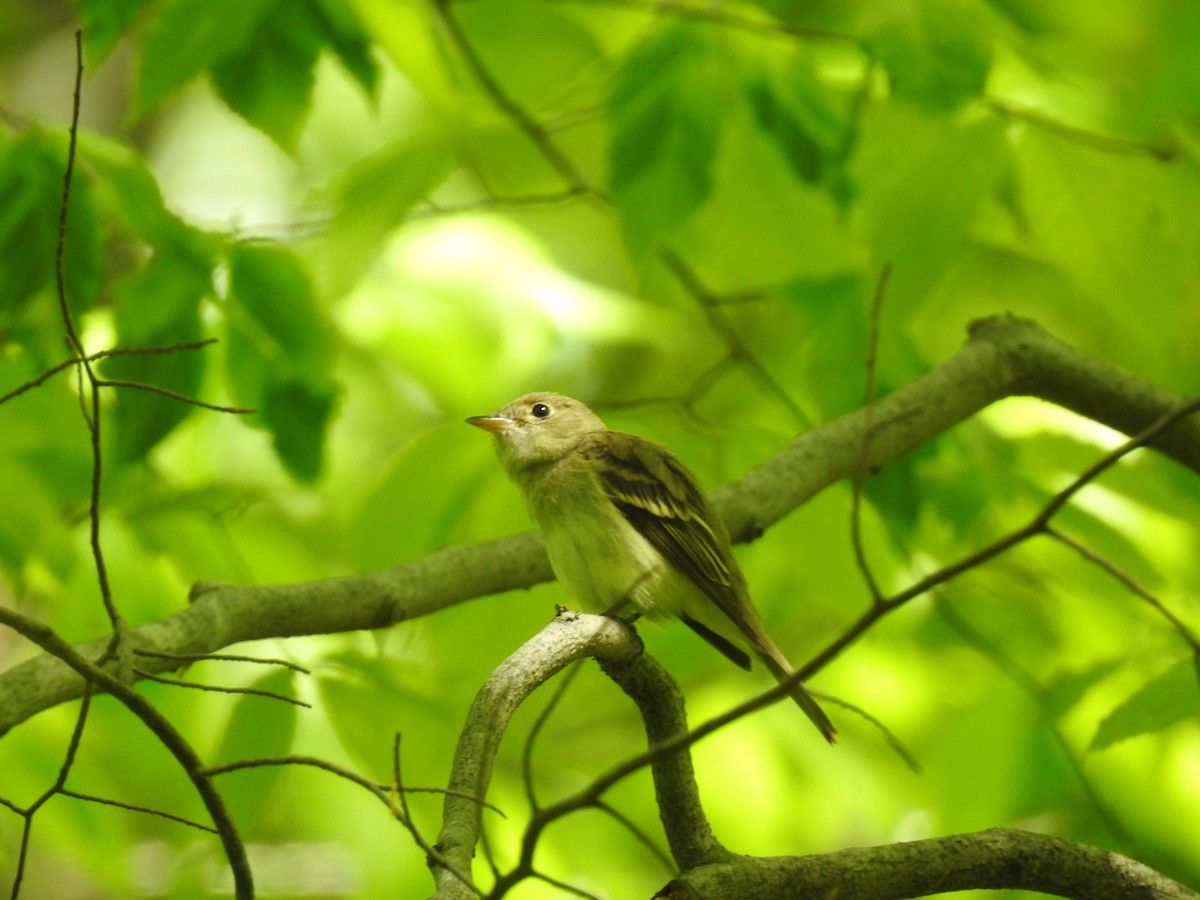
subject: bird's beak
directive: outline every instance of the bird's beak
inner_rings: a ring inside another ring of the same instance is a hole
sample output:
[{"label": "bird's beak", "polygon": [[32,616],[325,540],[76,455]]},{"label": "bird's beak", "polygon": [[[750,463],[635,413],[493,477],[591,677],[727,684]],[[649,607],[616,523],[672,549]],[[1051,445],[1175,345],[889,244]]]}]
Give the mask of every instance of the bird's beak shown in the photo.
[{"label": "bird's beak", "polygon": [[470,417],[465,420],[466,423],[485,430],[495,434],[500,433],[510,428],[514,424],[512,419],[496,414],[491,415]]}]

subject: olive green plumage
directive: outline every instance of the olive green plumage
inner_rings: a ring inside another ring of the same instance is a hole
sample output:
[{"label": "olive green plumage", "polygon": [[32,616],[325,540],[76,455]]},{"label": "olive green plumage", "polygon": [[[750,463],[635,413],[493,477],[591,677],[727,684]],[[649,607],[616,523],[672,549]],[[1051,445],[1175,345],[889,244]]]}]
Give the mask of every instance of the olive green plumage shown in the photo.
[{"label": "olive green plumage", "polygon": [[[639,436],[611,430],[584,404],[560,395],[540,391],[518,398],[491,416],[472,417],[466,421],[494,433],[502,465],[525,495],[532,517],[541,530],[554,572],[569,594],[588,608],[599,613],[630,602],[649,619],[679,618],[736,664],[749,670],[753,652],[781,682],[793,673],[790,664],[767,633],[753,605],[723,525],[694,477],[666,447]],[[790,694],[831,744],[837,730],[799,681]]]}]

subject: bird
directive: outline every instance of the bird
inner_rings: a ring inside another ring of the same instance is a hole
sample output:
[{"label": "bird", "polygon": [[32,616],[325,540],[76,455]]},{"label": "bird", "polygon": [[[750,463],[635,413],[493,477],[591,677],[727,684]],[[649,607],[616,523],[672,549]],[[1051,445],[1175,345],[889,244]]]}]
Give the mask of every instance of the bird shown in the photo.
[{"label": "bird", "polygon": [[[468,417],[465,422],[492,433],[502,467],[525,496],[532,520],[540,530],[554,573],[569,595],[591,611],[615,613],[630,604],[651,622],[677,617],[737,666],[749,670],[756,656],[779,682],[792,677],[794,669],[767,632],[751,600],[747,584],[733,554],[728,533],[695,477],[667,447],[642,436],[609,429],[585,403],[554,392],[534,392],[521,396],[490,415]],[[836,727],[799,680],[791,684],[790,695],[830,744],[836,741]]]}]

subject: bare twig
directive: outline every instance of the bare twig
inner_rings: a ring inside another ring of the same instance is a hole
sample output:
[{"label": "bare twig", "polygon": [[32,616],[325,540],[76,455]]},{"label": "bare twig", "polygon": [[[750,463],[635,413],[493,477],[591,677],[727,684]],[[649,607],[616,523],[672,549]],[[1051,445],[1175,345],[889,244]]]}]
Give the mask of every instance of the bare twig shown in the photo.
[{"label": "bare twig", "polygon": [[80,800],[114,807],[130,811],[142,813],[166,819],[212,834],[217,834],[216,829],[202,823],[157,809],[126,803],[112,799],[78,792],[61,787],[58,794]]},{"label": "bare twig", "polygon": [[1102,457],[1049,500],[1030,522],[956,562],[928,575],[902,591],[871,606],[845,631],[798,671],[802,677],[808,677],[825,666],[855,641],[879,619],[899,607],[962,574],[976,568],[1034,536],[1046,533],[1053,516],[1065,506],[1076,493],[1133,450],[1153,442],[1174,425],[1200,409],[1200,397],[1184,402],[1161,416],[1150,425]]},{"label": "bare twig", "polygon": [[179,763],[193,784],[206,808],[220,837],[233,878],[236,897],[240,900],[251,900],[254,894],[252,876],[244,846],[222,798],[213,785],[194,749],[158,710],[152,703],[106,670],[80,655],[51,628],[13,610],[0,606],[0,623],[8,626],[63,662],[85,679],[86,683],[115,696],[153,732]]},{"label": "bare twig", "polygon": [[892,270],[892,263],[886,262],[882,269],[876,285],[869,317],[869,335],[866,359],[866,390],[863,435],[857,470],[852,482],[851,540],[857,564],[875,604],[882,603],[883,596],[867,559],[861,533],[861,505],[864,479],[867,473],[867,463],[870,444],[874,431],[874,407],[876,396],[878,342],[883,301]]},{"label": "bare twig", "polygon": [[1177,616],[1166,607],[1156,596],[1110,560],[1090,549],[1060,530],[1048,525],[1044,532],[1050,537],[1069,547],[1082,557],[1102,569],[1147,603],[1166,619],[1191,647],[1193,652],[1200,653],[1200,638]]},{"label": "bare twig", "polygon": [[217,693],[257,696],[281,701],[305,708],[311,708],[311,704],[289,696],[275,692],[259,689],[212,685],[188,681],[178,678],[165,678],[135,667],[134,672],[140,677],[148,680],[167,685]]},{"label": "bare twig", "polygon": [[283,667],[302,674],[311,675],[310,670],[294,662],[279,658],[264,658],[241,655],[212,653],[208,654],[180,654],[159,652],[141,649],[136,649],[135,653],[140,656],[158,659],[170,660],[188,664],[203,661],[243,662],[248,663]]}]

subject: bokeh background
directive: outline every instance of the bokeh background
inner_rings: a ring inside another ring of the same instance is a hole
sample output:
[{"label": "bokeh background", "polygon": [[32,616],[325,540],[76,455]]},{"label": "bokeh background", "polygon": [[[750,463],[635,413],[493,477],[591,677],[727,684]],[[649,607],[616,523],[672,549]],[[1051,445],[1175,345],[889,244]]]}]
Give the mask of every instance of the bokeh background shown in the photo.
[{"label": "bokeh background", "polygon": [[[1198,391],[1200,8],[1184,3],[893,0],[853,3],[642,3],[635,0],[465,0],[444,5],[366,0],[25,0],[0,7],[0,393],[14,389],[67,358],[54,286],[57,225],[75,69],[74,29],[82,27],[86,66],[65,268],[70,303],[88,351],[220,338],[203,351],[107,360],[100,371],[258,412],[234,418],[136,391],[104,394],[103,538],[117,605],[136,624],[180,610],[192,582],[293,583],[412,562],[445,545],[501,536],[530,527],[485,438],[461,423],[533,388],[581,397],[615,426],[663,440],[712,488],[739,476],[801,432],[864,405],[871,327],[876,327],[878,392],[908,383],[954,354],[974,317],[1011,313],[1032,318],[1066,342],[1183,395]],[[734,850],[761,855],[808,853],[1010,825],[1116,848],[1193,885],[1200,883],[1200,699],[1188,640],[1105,572],[1053,542],[1032,541],[884,619],[812,683],[880,719],[922,766],[915,774],[865,720],[832,706],[843,741],[831,752],[792,708],[776,705],[693,748],[714,831]],[[234,649],[304,664],[310,676],[215,661],[191,666],[187,679],[291,693],[312,709],[146,683],[142,689],[213,762],[287,753],[314,754],[386,783],[399,731],[407,785],[443,786],[464,712],[489,672],[570,600],[550,584],[466,604],[383,632],[293,639]],[[1018,527],[1120,437],[1042,402],[1011,398],[867,479],[861,525],[867,558],[884,591],[894,591]],[[81,641],[106,629],[86,534],[91,452],[71,374],[0,404],[0,600]],[[265,897],[424,896],[433,886],[420,851],[373,798],[322,771],[293,768],[230,774],[222,781]],[[58,795],[33,817],[22,897],[209,897],[229,890],[214,839],[164,819]],[[1059,525],[1134,577],[1196,631],[1200,489],[1195,474],[1140,450],[1076,498]],[[770,631],[797,663],[833,641],[871,600],[851,544],[851,485],[830,488],[737,553]],[[560,797],[641,748],[640,724],[620,693],[586,665],[539,736],[533,757],[538,798]],[[202,808],[168,753],[116,702],[94,703],[68,788],[198,818]],[[555,827],[539,845],[538,869],[598,897],[648,896],[673,873],[614,818],[590,811]],[[680,679],[697,722],[765,689],[680,628],[644,627],[646,646]],[[0,740],[0,797],[23,807],[55,781],[79,709],[72,703],[37,715]],[[488,816],[493,852],[511,864],[527,811],[520,755],[546,691],[516,717],[491,798],[508,817]],[[661,845],[649,776],[640,773],[612,791],[610,803]],[[12,883],[24,820],[0,808],[0,886]],[[423,834],[437,835],[437,795],[410,799]],[[0,630],[0,667],[34,655],[26,641]],[[566,897],[562,887],[529,881],[517,897]],[[884,265],[893,267],[876,320],[870,306]]]}]

